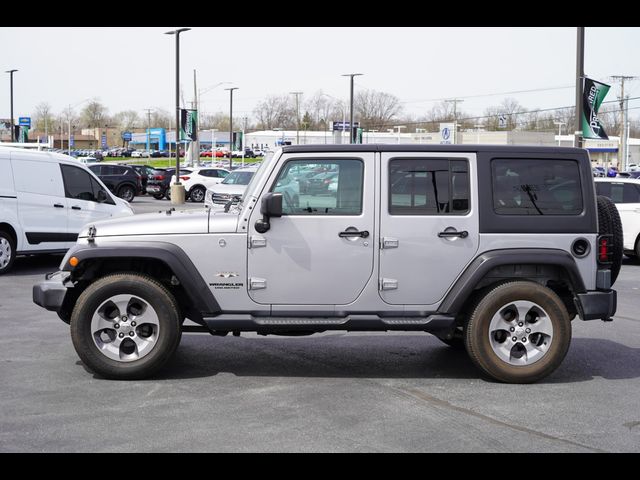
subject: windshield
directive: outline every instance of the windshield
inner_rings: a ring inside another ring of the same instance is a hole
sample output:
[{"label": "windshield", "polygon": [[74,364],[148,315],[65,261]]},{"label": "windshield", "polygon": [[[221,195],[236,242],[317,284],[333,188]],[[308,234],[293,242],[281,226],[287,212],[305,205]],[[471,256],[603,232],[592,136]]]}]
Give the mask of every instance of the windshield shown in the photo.
[{"label": "windshield", "polygon": [[247,171],[239,172],[241,171],[236,171],[229,174],[222,182],[222,184],[241,185],[248,185],[255,172],[251,171]]}]

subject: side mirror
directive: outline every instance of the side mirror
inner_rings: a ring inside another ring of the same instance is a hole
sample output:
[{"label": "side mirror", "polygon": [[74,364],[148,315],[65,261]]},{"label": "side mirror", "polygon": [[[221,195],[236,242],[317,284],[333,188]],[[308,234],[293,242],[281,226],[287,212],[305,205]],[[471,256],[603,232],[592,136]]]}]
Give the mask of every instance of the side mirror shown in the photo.
[{"label": "side mirror", "polygon": [[105,202],[108,198],[106,192],[102,191],[104,190],[99,190],[97,196],[97,200],[100,204],[101,203]]},{"label": "side mirror", "polygon": [[282,217],[282,193],[273,193],[271,192],[264,195],[262,199],[261,208],[260,213],[265,217]]},{"label": "side mirror", "polygon": [[264,195],[261,202],[261,207],[260,211],[263,216],[263,218],[256,221],[254,226],[257,232],[264,233],[270,229],[269,217],[282,217],[282,194],[270,192]]}]

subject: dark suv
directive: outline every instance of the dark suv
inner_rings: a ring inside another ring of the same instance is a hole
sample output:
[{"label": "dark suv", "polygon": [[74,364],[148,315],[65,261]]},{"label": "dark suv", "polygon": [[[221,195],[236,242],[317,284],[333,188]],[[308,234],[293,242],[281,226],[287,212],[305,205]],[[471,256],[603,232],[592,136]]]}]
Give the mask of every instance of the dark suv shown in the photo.
[{"label": "dark suv", "polygon": [[[171,178],[175,173],[175,168],[156,168],[151,176],[150,174],[147,183],[146,191],[156,199],[161,199],[166,196],[168,199],[170,194],[170,182]],[[191,173],[191,170],[182,168],[180,170],[181,174],[186,174]]]},{"label": "dark suv", "polygon": [[111,191],[119,197],[129,202],[133,201],[134,197],[142,193],[142,179],[141,175],[137,173],[133,167],[124,165],[108,165],[103,164],[99,165],[90,165],[89,167],[102,181]]},{"label": "dark suv", "polygon": [[142,193],[143,195],[147,193],[147,186],[149,178],[153,176],[155,171],[154,167],[147,165],[127,165],[132,167],[141,177],[142,183]]}]

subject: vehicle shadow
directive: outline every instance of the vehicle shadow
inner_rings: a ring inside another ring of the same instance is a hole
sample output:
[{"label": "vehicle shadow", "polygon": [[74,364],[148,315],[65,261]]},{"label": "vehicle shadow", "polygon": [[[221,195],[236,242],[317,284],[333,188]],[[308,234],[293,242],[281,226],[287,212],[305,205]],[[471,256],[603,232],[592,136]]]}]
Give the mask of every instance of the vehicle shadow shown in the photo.
[{"label": "vehicle shadow", "polygon": [[41,255],[17,256],[11,269],[11,270],[0,278],[6,279],[15,276],[26,276],[42,274],[57,271],[64,256],[64,254],[45,254]]},{"label": "vehicle shadow", "polygon": [[[318,337],[292,338],[237,338],[233,337],[209,338],[196,335],[185,335],[175,356],[170,363],[155,379],[184,379],[214,376],[220,373],[230,373],[237,376],[310,377],[349,378],[426,378],[475,379],[491,381],[475,367],[464,350],[459,350],[445,345],[432,335],[356,335],[343,334]],[[537,384],[569,383],[589,381],[599,377],[611,380],[640,378],[640,348],[634,348],[610,340],[593,338],[574,338],[567,355],[558,369]]]}]

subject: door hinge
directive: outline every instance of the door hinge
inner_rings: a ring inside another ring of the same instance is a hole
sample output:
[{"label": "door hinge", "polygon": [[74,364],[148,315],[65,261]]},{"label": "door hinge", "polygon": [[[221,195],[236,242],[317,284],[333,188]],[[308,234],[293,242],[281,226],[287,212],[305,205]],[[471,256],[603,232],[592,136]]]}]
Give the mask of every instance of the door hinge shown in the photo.
[{"label": "door hinge", "polygon": [[385,249],[398,248],[399,244],[399,240],[395,238],[391,237],[383,237],[381,240],[381,249]]},{"label": "door hinge", "polygon": [[254,277],[249,278],[249,289],[252,290],[266,289],[266,279]]},{"label": "door hinge", "polygon": [[267,243],[267,239],[263,237],[257,236],[250,236],[249,241],[248,248],[255,248],[266,247]]},{"label": "door hinge", "polygon": [[380,281],[380,290],[394,290],[398,288],[398,281],[395,279],[385,278],[381,278]]}]

